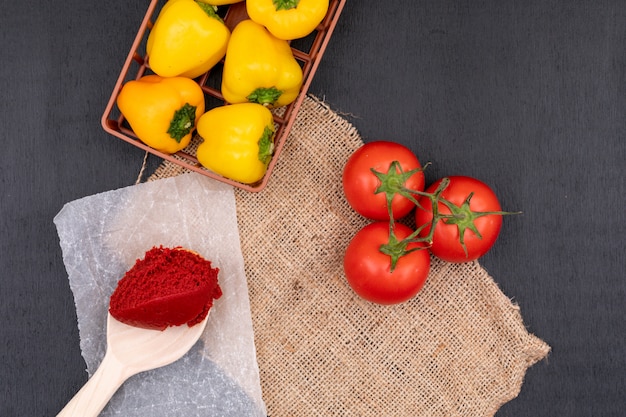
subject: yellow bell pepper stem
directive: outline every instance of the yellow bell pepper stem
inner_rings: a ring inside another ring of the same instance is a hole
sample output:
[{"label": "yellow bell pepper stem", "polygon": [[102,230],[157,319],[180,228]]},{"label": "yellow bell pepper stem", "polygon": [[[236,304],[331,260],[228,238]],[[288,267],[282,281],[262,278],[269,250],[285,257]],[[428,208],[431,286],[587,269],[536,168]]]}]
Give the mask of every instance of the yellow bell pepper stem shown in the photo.
[{"label": "yellow bell pepper stem", "polygon": [[221,18],[216,14],[214,6],[202,2],[191,0],[168,0],[161,10],[148,36],[146,47],[150,68],[157,74],[164,77],[184,76],[194,78],[206,73],[224,57],[230,36],[230,32]]},{"label": "yellow bell pepper stem", "polygon": [[197,1],[211,5],[218,6],[223,5],[227,5],[237,3],[244,1],[245,0],[197,0]]},{"label": "yellow bell pepper stem", "polygon": [[147,145],[162,152],[170,154],[177,152],[185,148],[190,143],[197,121],[204,112],[205,108],[205,101],[203,91],[197,83],[187,77],[178,77],[164,78],[157,75],[148,75],[136,80],[130,81],[123,85],[117,99],[118,107],[130,125],[136,136]]},{"label": "yellow bell pepper stem", "polygon": [[301,38],[306,36],[314,31],[324,18],[328,11],[329,5],[329,0],[246,0],[246,7],[249,17],[258,23],[265,26],[272,34],[278,38],[286,40],[291,40]]},{"label": "yellow bell pepper stem", "polygon": [[180,143],[184,136],[185,136],[195,127],[195,115],[196,107],[192,106],[188,103],[185,103],[182,107],[174,112],[174,116],[170,122],[170,126],[167,132],[176,142]]},{"label": "yellow bell pepper stem", "polygon": [[197,130],[198,134],[203,140],[197,150],[197,160],[206,168],[220,175],[245,184],[252,184],[261,180],[267,171],[267,167],[273,155],[275,130],[272,113],[265,107],[259,104],[251,103],[240,103],[212,108],[199,118]]},{"label": "yellow bell pepper stem", "polygon": [[223,69],[221,91],[226,101],[230,103],[242,103],[247,101],[273,107],[281,107],[293,102],[299,94],[303,80],[303,72],[292,51],[287,41],[276,38],[263,26],[251,20],[247,19],[240,22],[233,30],[227,51]]}]

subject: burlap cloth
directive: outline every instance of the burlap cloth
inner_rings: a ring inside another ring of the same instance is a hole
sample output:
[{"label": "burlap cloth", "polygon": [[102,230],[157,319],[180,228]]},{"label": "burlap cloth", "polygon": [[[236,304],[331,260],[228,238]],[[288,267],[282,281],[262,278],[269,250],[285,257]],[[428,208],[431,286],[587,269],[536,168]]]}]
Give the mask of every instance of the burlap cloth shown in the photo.
[{"label": "burlap cloth", "polygon": [[[351,210],[342,194],[341,173],[346,160],[363,142],[355,127],[314,97],[306,97],[267,189],[259,193],[236,190],[237,215],[247,278],[263,394],[270,417],[343,416],[493,416],[500,406],[518,395],[527,368],[549,355],[550,346],[526,330],[519,309],[500,290],[492,278],[478,263],[452,264],[433,259],[432,270],[424,288],[413,300],[397,306],[381,306],[358,299],[345,281],[342,266],[342,255],[350,239],[367,221]],[[147,180],[177,175],[187,171],[174,164],[164,161]]]}]

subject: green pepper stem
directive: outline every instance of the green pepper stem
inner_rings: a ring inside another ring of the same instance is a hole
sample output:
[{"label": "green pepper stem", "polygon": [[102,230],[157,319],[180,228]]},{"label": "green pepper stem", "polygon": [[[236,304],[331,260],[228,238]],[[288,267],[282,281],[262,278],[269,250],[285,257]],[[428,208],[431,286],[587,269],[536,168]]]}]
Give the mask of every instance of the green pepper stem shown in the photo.
[{"label": "green pepper stem", "polygon": [[258,157],[259,161],[266,165],[271,161],[272,156],[274,152],[274,137],[275,131],[268,126],[266,126],[262,135],[258,142],[259,146]]},{"label": "green pepper stem", "polygon": [[204,12],[210,17],[218,20],[222,22],[223,22],[223,20],[217,13],[218,8],[217,7],[204,2],[203,1],[195,0],[195,4],[196,2]]},{"label": "green pepper stem", "polygon": [[299,1],[300,0],[273,0],[273,3],[276,11],[283,10],[287,10],[295,8],[297,8]]},{"label": "green pepper stem", "polygon": [[189,104],[190,103],[185,103],[179,110],[175,111],[167,132],[177,143],[180,143],[183,137],[190,133],[195,128],[196,107]]},{"label": "green pepper stem", "polygon": [[246,97],[248,101],[266,106],[274,106],[277,101],[284,92],[280,90],[273,86],[271,88],[266,88],[260,87],[254,90],[251,94]]}]

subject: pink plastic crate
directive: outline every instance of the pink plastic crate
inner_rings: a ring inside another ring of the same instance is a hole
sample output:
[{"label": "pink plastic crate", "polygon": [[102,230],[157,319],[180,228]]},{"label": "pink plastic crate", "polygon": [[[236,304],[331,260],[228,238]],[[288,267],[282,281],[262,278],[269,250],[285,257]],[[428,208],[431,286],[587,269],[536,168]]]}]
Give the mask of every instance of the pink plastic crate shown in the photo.
[{"label": "pink plastic crate", "polygon": [[[255,192],[263,190],[268,182],[322,57],[334,30],[346,0],[330,0],[328,14],[312,34],[302,39],[295,40],[290,43],[294,55],[303,68],[304,81],[299,95],[295,101],[289,105],[273,111],[276,130],[274,155],[262,180],[254,184],[244,184],[223,177],[201,166],[195,155],[194,139],[190,146],[173,155],[165,154],[146,145],[137,138],[116,105],[117,97],[124,83],[151,73],[145,47],[149,31],[159,12],[167,0],[152,0],[141,24],[105,110],[101,122],[105,131],[137,147],[188,169],[248,191]],[[204,91],[207,110],[225,103],[220,91],[222,62],[195,80]],[[248,18],[244,1],[228,6],[220,6],[218,11],[231,31],[241,20]]]}]

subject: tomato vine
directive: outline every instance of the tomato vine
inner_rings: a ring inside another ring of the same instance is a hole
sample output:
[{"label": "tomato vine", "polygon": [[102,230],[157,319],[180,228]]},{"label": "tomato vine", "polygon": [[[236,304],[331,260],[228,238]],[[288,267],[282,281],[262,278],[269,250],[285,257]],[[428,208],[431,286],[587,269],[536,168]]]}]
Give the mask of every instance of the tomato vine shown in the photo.
[{"label": "tomato vine", "polygon": [[[388,171],[384,173],[371,168],[372,173],[380,180],[381,185],[375,190],[375,194],[385,193],[389,218],[389,242],[381,245],[379,249],[382,253],[389,255],[391,259],[391,270],[393,271],[399,259],[411,252],[416,250],[431,249],[436,228],[439,222],[448,225],[454,225],[458,228],[459,242],[462,247],[466,257],[468,257],[468,252],[465,240],[466,231],[469,230],[482,240],[481,234],[475,223],[477,219],[484,216],[495,215],[499,216],[517,214],[521,212],[507,212],[498,210],[482,211],[475,211],[471,209],[470,204],[475,192],[468,193],[461,205],[457,205],[442,196],[450,184],[450,177],[445,177],[440,180],[435,190],[431,192],[410,189],[403,186],[407,179],[418,172],[423,172],[425,167],[404,172],[398,161],[393,161]],[[391,201],[397,193],[414,202],[417,210],[425,210],[419,199],[428,199],[432,214],[430,222],[418,225],[416,230],[409,236],[400,240],[395,236],[394,229],[395,221],[391,207]],[[414,242],[420,242],[426,244],[407,250],[409,244]],[[439,202],[449,209],[450,214],[442,213],[439,208]],[[424,235],[425,230],[429,231]]]}]

